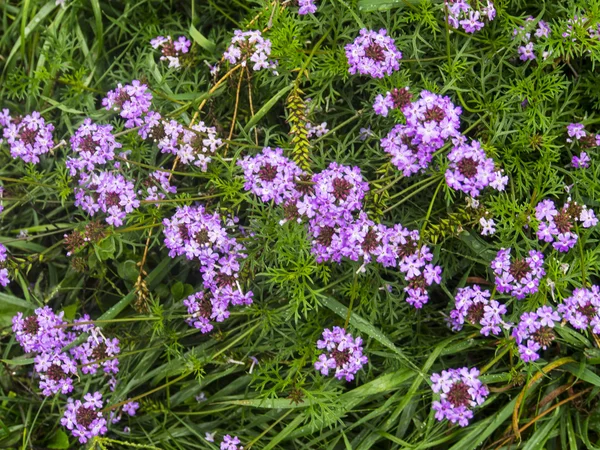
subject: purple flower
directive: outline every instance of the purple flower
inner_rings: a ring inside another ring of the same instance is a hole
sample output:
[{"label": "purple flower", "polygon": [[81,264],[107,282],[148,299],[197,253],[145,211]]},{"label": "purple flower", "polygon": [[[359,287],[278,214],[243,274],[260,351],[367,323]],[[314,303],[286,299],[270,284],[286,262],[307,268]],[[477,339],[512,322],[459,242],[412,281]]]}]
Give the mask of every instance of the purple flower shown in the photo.
[{"label": "purple flower", "polygon": [[257,30],[243,31],[236,29],[230,45],[222,57],[232,64],[241,64],[243,68],[252,63],[252,70],[257,71],[264,69],[269,69],[276,75],[277,62],[268,59],[271,53],[271,40],[263,38],[261,31]]},{"label": "purple flower", "polygon": [[548,349],[548,347],[556,337],[553,329],[556,323],[560,322],[561,318],[559,314],[549,306],[541,306],[536,312],[526,313],[522,314],[518,325],[513,329],[512,334],[518,345],[519,353],[522,360],[526,363],[539,359],[539,349]]},{"label": "purple flower", "polygon": [[236,436],[232,437],[229,435],[225,435],[220,445],[220,450],[243,450],[243,448],[240,444],[240,439]]},{"label": "purple flower", "polygon": [[329,130],[327,127],[327,122],[323,122],[320,124],[315,126],[309,122],[307,122],[306,126],[307,132],[308,130],[307,138],[317,137],[321,137],[329,132]]},{"label": "purple flower", "polygon": [[131,128],[143,125],[143,115],[147,113],[151,104],[152,96],[146,84],[142,84],[139,80],[133,80],[131,84],[123,86],[120,82],[116,89],[108,92],[106,97],[102,101],[102,105],[108,110],[112,110],[117,111],[122,118],[126,119],[125,128]]},{"label": "purple flower", "polygon": [[496,275],[496,286],[499,293],[509,293],[518,299],[523,299],[526,295],[537,293],[540,280],[545,276],[545,272],[543,268],[544,259],[542,253],[534,250],[529,250],[529,256],[525,258],[518,258],[511,262],[510,254],[512,250],[503,248],[498,253],[496,257],[491,263],[491,267]]},{"label": "purple flower", "polygon": [[472,287],[459,288],[455,298],[455,308],[450,313],[448,322],[454,332],[462,329],[465,322],[481,326],[481,334],[487,336],[491,334],[498,335],[501,331],[501,327],[508,328],[511,324],[506,322],[502,316],[507,313],[506,306],[494,300],[490,300],[490,292],[482,289],[476,285]]},{"label": "purple flower", "polygon": [[[569,137],[574,138],[578,141],[586,136],[586,132],[584,128],[584,125],[580,123],[572,123],[567,126],[567,133]],[[572,142],[569,139],[568,142]]]},{"label": "purple flower", "polygon": [[4,126],[3,132],[3,136],[10,148],[10,154],[14,159],[19,158],[28,163],[38,163],[41,155],[48,153],[54,146],[53,136],[54,126],[46,122],[41,116],[39,112],[34,112],[22,118],[11,118],[8,114],[8,110],[4,109],[2,115],[0,125]]},{"label": "purple flower", "polygon": [[590,289],[584,288],[578,288],[574,290],[571,296],[564,299],[563,303],[558,306],[558,311],[576,330],[583,330],[591,326],[593,334],[600,335],[600,288],[594,284]]},{"label": "purple flower", "polygon": [[32,352],[53,354],[52,353],[59,350],[72,341],[74,337],[66,332],[64,327],[67,323],[63,319],[64,311],[56,315],[49,306],[45,306],[35,310],[34,315],[26,317],[19,311],[12,319],[12,329],[15,334],[15,338],[26,353]]},{"label": "purple flower", "polygon": [[460,369],[450,369],[442,371],[441,374],[435,372],[431,377],[432,385],[431,387],[433,392],[439,395],[439,400],[434,401],[432,405],[433,410],[436,411],[435,417],[439,421],[446,419],[453,423],[457,423],[462,427],[466,427],[473,416],[472,409],[484,403],[485,399],[489,394],[488,388],[479,381],[479,370],[475,368],[469,370],[466,366]]},{"label": "purple flower", "polygon": [[69,430],[74,437],[78,438],[80,443],[84,444],[90,439],[96,436],[104,435],[107,431],[107,421],[103,416],[101,411],[102,403],[102,396],[98,391],[92,395],[88,393],[84,397],[86,403],[70,398],[67,401],[67,406],[63,418],[61,418],[61,424]]},{"label": "purple flower", "polygon": [[579,156],[573,156],[571,162],[572,166],[575,168],[588,168],[590,164],[591,160],[587,153],[582,151]]},{"label": "purple flower", "polygon": [[536,57],[533,50],[533,44],[534,43],[530,42],[524,46],[519,46],[518,51],[520,55],[519,59],[523,61],[532,60],[534,60]]},{"label": "purple flower", "polygon": [[94,124],[90,118],[87,118],[71,138],[71,146],[73,151],[77,154],[77,158],[71,157],[67,157],[66,166],[70,171],[70,176],[75,176],[79,172],[83,171],[90,172],[94,171],[97,165],[104,165],[108,162],[114,160],[115,154],[115,150],[121,148],[121,144],[117,142],[112,134],[112,125],[100,125]]},{"label": "purple flower", "polygon": [[482,216],[479,221],[480,224],[482,228],[482,230],[481,234],[484,236],[492,235],[494,234],[496,230],[495,225],[496,225],[493,219],[486,219]]},{"label": "purple flower", "polygon": [[449,25],[456,29],[462,27],[466,33],[473,33],[482,29],[485,24],[484,20],[491,21],[495,18],[496,14],[495,8],[492,2],[488,0],[484,7],[482,1],[474,3],[480,8],[479,10],[473,9],[470,3],[465,0],[445,0],[444,7],[447,12],[447,21]]},{"label": "purple flower", "polygon": [[394,43],[394,39],[388,36],[386,29],[381,29],[377,32],[364,28],[360,30],[360,34],[353,42],[345,46],[345,50],[349,65],[349,73],[353,75],[358,73],[376,78],[382,78],[386,75],[390,75],[395,71],[399,70],[402,53],[398,51]]},{"label": "purple flower", "polygon": [[140,406],[138,402],[130,401],[126,403],[125,403],[122,408],[124,413],[126,413],[130,416],[134,416],[136,415],[136,411],[138,410]]},{"label": "purple flower", "polygon": [[87,341],[71,350],[73,357],[79,361],[81,365],[81,371],[85,374],[96,374],[97,370],[102,366],[105,373],[110,374],[116,374],[119,370],[118,368],[119,362],[116,356],[120,353],[119,340],[115,338],[110,339],[103,336],[99,328],[94,327],[89,331],[90,335]]},{"label": "purple flower", "polygon": [[138,190],[139,195],[144,195],[144,201],[151,201],[165,199],[167,193],[173,194],[177,192],[176,186],[172,186],[169,179],[171,175],[167,172],[158,170],[157,171],[151,172],[144,184],[145,190]]},{"label": "purple flower", "polygon": [[555,249],[562,252],[566,252],[576,244],[578,237],[574,229],[576,223],[581,221],[584,228],[588,228],[597,224],[597,220],[593,210],[589,209],[585,206],[580,206],[574,202],[569,202],[564,204],[559,212],[552,200],[544,200],[536,206],[536,217],[540,222],[537,233],[538,240],[539,239],[552,244]]},{"label": "purple flower", "polygon": [[348,382],[353,380],[356,373],[368,362],[368,358],[363,355],[362,339],[360,337],[354,338],[342,328],[335,326],[332,330],[324,329],[322,336],[322,340],[317,341],[317,349],[325,349],[325,353],[321,354],[314,365],[315,369],[321,372],[321,374],[327,376],[330,370],[336,370],[334,375],[338,380],[344,378]]},{"label": "purple flower", "polygon": [[236,163],[244,170],[244,175],[245,181],[244,188],[256,195],[264,202],[268,202],[273,200],[276,205],[289,201],[296,200],[300,194],[296,189],[297,183],[300,177],[306,175],[294,162],[283,156],[283,150],[280,148],[271,149],[270,147],[265,147],[262,152],[254,156],[247,156]]},{"label": "purple flower", "polygon": [[391,91],[386,92],[385,97],[381,94],[377,95],[373,107],[376,114],[386,117],[391,109],[397,109],[402,110],[411,103],[412,95],[407,88],[396,89],[395,88]]},{"label": "purple flower", "polygon": [[75,188],[75,206],[81,207],[84,211],[93,216],[100,211],[107,214],[106,222],[111,225],[115,226],[119,226],[123,224],[127,214],[132,212],[139,207],[140,203],[136,196],[133,183],[125,178],[120,174],[104,171],[98,173],[86,174],[80,174],[80,187]]},{"label": "purple flower", "polygon": [[[6,287],[10,282],[8,269],[5,266],[8,258],[7,255],[7,251],[6,247],[2,244],[0,244],[0,285]],[[0,195],[1,197],[1,192]]]},{"label": "purple flower", "polygon": [[298,0],[299,9],[298,12],[299,15],[313,14],[317,11],[317,6],[315,5],[314,0]]},{"label": "purple flower", "polygon": [[73,360],[67,355],[63,353],[56,353],[40,353],[35,358],[35,370],[40,374],[40,389],[42,389],[42,394],[46,396],[51,396],[58,393],[67,394],[73,390],[73,382],[72,377],[77,375],[77,369]]},{"label": "purple flower", "polygon": [[468,194],[472,197],[478,197],[483,189],[489,185],[493,185],[500,190],[504,189],[505,183],[502,182],[498,183],[498,178],[502,178],[502,172],[496,169],[493,159],[487,158],[478,141],[472,141],[471,145],[461,144],[454,146],[448,155],[448,158],[451,162],[445,174],[447,184],[454,189],[462,191]]}]

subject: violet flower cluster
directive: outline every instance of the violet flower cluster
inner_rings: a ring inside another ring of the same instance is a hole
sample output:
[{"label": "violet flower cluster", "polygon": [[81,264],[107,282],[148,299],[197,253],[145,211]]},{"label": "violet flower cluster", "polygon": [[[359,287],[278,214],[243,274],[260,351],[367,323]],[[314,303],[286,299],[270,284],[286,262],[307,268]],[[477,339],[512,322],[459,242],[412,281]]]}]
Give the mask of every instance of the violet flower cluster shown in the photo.
[{"label": "violet flower cluster", "polygon": [[278,62],[268,59],[271,53],[271,41],[263,37],[261,31],[257,30],[243,31],[239,30],[235,30],[230,45],[223,55],[224,58],[232,64],[241,64],[242,67],[251,66],[252,70],[257,71],[264,69],[268,69],[272,71],[274,75],[277,75],[276,67]]},{"label": "violet flower cluster", "polygon": [[0,285],[6,287],[10,283],[9,274],[8,267],[7,269],[6,264],[8,259],[6,247],[0,243]]},{"label": "violet flower cluster", "polygon": [[[519,59],[523,61],[532,60],[536,59],[534,44],[537,45],[541,39],[545,39],[549,37],[551,30],[548,24],[542,20],[538,21],[536,26],[536,21],[534,17],[531,16],[526,19],[525,25],[513,30],[513,34],[514,38],[524,42],[518,49],[519,55]],[[542,56],[544,60],[549,56],[549,51],[543,51]],[[535,33],[533,30],[535,26]]]},{"label": "violet flower cluster", "polygon": [[108,110],[115,110],[125,121],[125,128],[131,128],[143,125],[143,117],[148,111],[151,105],[152,96],[146,84],[142,84],[139,80],[133,80],[131,84],[123,86],[120,82],[115,89],[108,92],[106,97],[102,99],[102,105]]},{"label": "violet flower cluster", "polygon": [[110,125],[100,125],[93,123],[90,118],[86,118],[82,124],[71,138],[71,148],[78,157],[67,157],[66,166],[69,170],[72,177],[81,172],[86,172],[90,173],[94,171],[97,165],[104,165],[115,159],[115,150],[119,149],[123,146],[117,141],[112,133],[113,127]]},{"label": "violet flower cluster", "polygon": [[482,290],[480,286],[476,285],[472,287],[459,288],[455,298],[455,308],[450,313],[448,322],[453,331],[460,331],[466,322],[482,327],[480,333],[485,336],[494,335],[500,335],[502,328],[511,327],[510,323],[505,322],[503,315],[507,314],[507,307],[495,300],[490,300],[490,292],[487,290]]},{"label": "violet flower cluster", "polygon": [[312,252],[319,263],[328,261],[339,262],[344,258],[356,261],[364,261],[358,271],[363,271],[366,264],[375,261],[387,267],[396,267],[403,273],[408,285],[405,289],[408,303],[420,309],[428,300],[427,286],[441,282],[441,267],[432,265],[433,255],[427,246],[419,245],[419,232],[407,229],[398,224],[391,227],[374,223],[363,210],[363,200],[368,188],[358,167],[348,167],[332,162],[327,169],[310,177],[298,168],[294,162],[285,157],[279,149],[265,148],[262,154],[244,158],[239,164],[243,167],[246,181],[245,189],[253,192],[263,200],[283,205],[285,218],[281,224],[289,220],[306,220],[309,234],[312,239]]},{"label": "violet flower cluster", "polygon": [[317,7],[314,0],[298,0],[298,4],[299,8],[298,13],[300,15],[313,14],[317,11]]},{"label": "violet flower cluster", "polygon": [[[428,167],[435,152],[440,149],[449,138],[459,137],[460,115],[462,111],[460,107],[455,107],[447,95],[443,97],[425,90],[420,93],[420,99],[414,102],[405,102],[402,111],[406,118],[406,124],[397,124],[381,142],[382,149],[391,155],[391,161],[406,177],[424,170]],[[393,95],[389,95],[390,100],[386,107],[395,106]],[[401,97],[406,98],[406,93]]]},{"label": "violet flower cluster", "polygon": [[[490,0],[486,0],[485,7],[483,0],[475,0],[470,2],[466,0],[444,0],[444,7],[447,12],[447,21],[450,26],[456,29],[462,28],[466,33],[473,33],[482,29],[487,22],[494,20],[496,13],[495,7]],[[478,6],[474,8],[471,3],[473,3]]]},{"label": "violet flower cluster", "polygon": [[144,182],[144,190],[138,190],[138,195],[143,195],[145,201],[154,201],[161,200],[166,198],[166,193],[174,194],[177,193],[177,187],[170,183],[170,176],[168,172],[158,170],[150,173],[148,177]]},{"label": "violet flower cluster", "polygon": [[576,330],[584,330],[591,327],[593,333],[600,336],[600,287],[592,284],[591,288],[578,288],[573,291],[571,296],[564,299],[563,303],[558,305],[557,309],[564,319],[568,321]]},{"label": "violet flower cluster", "polygon": [[30,115],[11,117],[8,109],[3,109],[0,113],[0,125],[3,129],[3,139],[0,140],[0,144],[5,140],[9,147],[12,158],[15,159],[19,158],[28,163],[38,163],[40,160],[40,156],[49,152],[53,149],[54,145],[53,135],[54,127],[51,123],[46,123],[44,118],[39,113],[34,111]]},{"label": "violet flower cluster", "polygon": [[177,69],[181,67],[181,61],[183,56],[188,53],[192,43],[184,36],[180,36],[175,42],[170,36],[162,37],[164,36],[158,36],[149,42],[153,48],[162,50],[160,60],[169,62],[168,67]]},{"label": "violet flower cluster", "polygon": [[587,132],[584,125],[580,123],[572,123],[567,126],[567,132],[568,136],[566,140],[569,143],[577,143],[582,150],[578,156],[573,156],[571,162],[572,166],[575,168],[586,168],[590,166],[591,158],[585,150],[600,146],[600,134],[595,134]]},{"label": "violet flower cluster", "polygon": [[228,434],[224,436],[223,440],[220,444],[220,450],[243,450],[243,446],[239,444],[241,443],[240,439],[236,436],[232,436]]},{"label": "violet flower cluster", "polygon": [[185,255],[187,259],[199,262],[205,291],[199,292],[188,297],[184,302],[190,316],[186,321],[189,325],[206,333],[212,330],[211,320],[221,322],[229,316],[229,306],[234,305],[248,305],[252,303],[253,292],[243,293],[239,281],[240,263],[245,257],[245,247],[229,234],[227,228],[233,227],[237,219],[228,219],[224,227],[218,213],[208,213],[202,205],[179,207],[171,218],[163,220],[165,241],[170,257]]},{"label": "violet flower cluster", "polygon": [[144,118],[144,123],[138,132],[142,138],[152,140],[163,153],[169,153],[175,155],[182,164],[192,164],[199,167],[201,171],[205,172],[211,160],[211,156],[222,144],[222,140],[218,138],[216,128],[208,126],[202,121],[186,129],[177,121],[163,119],[158,112],[150,111]]},{"label": "violet flower cluster", "polygon": [[534,312],[527,312],[521,315],[519,324],[513,328],[512,334],[518,345],[518,349],[521,360],[526,363],[535,361],[540,358],[539,350],[546,350],[556,337],[553,326],[561,320],[560,315],[550,306],[542,306]]},{"label": "violet flower cluster", "polygon": [[80,180],[80,187],[75,188],[75,206],[81,207],[84,211],[93,216],[100,211],[108,215],[106,222],[111,225],[116,226],[122,225],[127,214],[139,207],[140,202],[136,195],[133,183],[120,174],[107,171],[102,171],[89,175],[82,176]]},{"label": "violet flower cluster", "polygon": [[325,353],[320,354],[314,366],[323,376],[328,376],[330,370],[335,370],[334,376],[340,380],[343,378],[348,382],[352,381],[356,373],[368,362],[368,358],[363,354],[362,339],[359,337],[354,338],[350,333],[346,333],[345,329],[335,326],[332,330],[324,329],[322,336],[323,339],[317,341],[317,349],[325,349]]},{"label": "violet flower cluster", "polygon": [[472,197],[477,197],[485,187],[490,186],[502,192],[508,182],[508,177],[504,175],[502,170],[496,168],[493,158],[488,158],[478,141],[473,141],[467,145],[461,137],[454,140],[454,146],[447,156],[450,161],[450,165],[446,171],[445,176],[447,184],[452,188],[466,193]]},{"label": "violet flower cluster", "polygon": [[445,370],[440,373],[434,373],[431,377],[432,386],[431,387],[433,392],[440,395],[440,399],[433,402],[432,407],[436,412],[435,416],[438,421],[446,419],[455,424],[457,423],[462,427],[467,426],[474,415],[472,409],[482,404],[489,394],[489,390],[479,379],[480,371],[476,368],[471,368],[464,367],[459,369],[451,369]]},{"label": "violet flower cluster", "polygon": [[527,295],[537,293],[540,281],[545,275],[543,267],[544,261],[544,257],[542,253],[534,250],[530,250],[527,257],[523,258],[518,258],[511,261],[511,249],[506,249],[502,248],[497,254],[496,258],[492,261],[491,266],[496,276],[496,286],[499,293],[508,293],[518,299],[523,299]]},{"label": "violet flower cluster", "polygon": [[536,207],[535,218],[540,221],[537,233],[538,240],[539,239],[552,244],[553,248],[561,252],[565,252],[574,247],[579,238],[574,229],[577,222],[580,222],[583,228],[588,228],[597,225],[598,221],[593,210],[569,200],[559,211],[552,200],[542,200]]},{"label": "violet flower cluster", "polygon": [[63,418],[61,418],[61,424],[71,431],[72,435],[77,438],[81,444],[85,444],[89,440],[97,436],[103,435],[108,431],[106,418],[103,417],[102,408],[103,404],[101,392],[95,392],[94,394],[88,393],[83,397],[85,401],[69,399],[67,405]]},{"label": "violet flower cluster", "polygon": [[393,39],[387,35],[386,29],[381,29],[377,32],[363,28],[358,36],[353,42],[346,45],[345,50],[346,55],[349,65],[349,73],[353,75],[357,73],[364,75],[369,75],[374,78],[382,78],[386,75],[390,75],[395,71],[399,71],[402,54],[396,47]]}]

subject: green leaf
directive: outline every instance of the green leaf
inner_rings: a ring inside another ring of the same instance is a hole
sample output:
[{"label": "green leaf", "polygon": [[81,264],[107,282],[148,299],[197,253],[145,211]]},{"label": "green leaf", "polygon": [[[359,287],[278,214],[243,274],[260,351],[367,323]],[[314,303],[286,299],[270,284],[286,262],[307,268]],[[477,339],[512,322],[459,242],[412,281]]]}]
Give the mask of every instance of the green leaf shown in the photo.
[{"label": "green leaf", "polygon": [[170,290],[174,300],[177,301],[181,300],[183,298],[184,290],[184,285],[181,281],[177,281],[171,286],[171,290]]},{"label": "green leaf", "polygon": [[48,448],[53,449],[69,449],[70,447],[68,435],[62,429],[58,429],[51,440],[47,445]]},{"label": "green leaf", "polygon": [[120,263],[117,268],[117,271],[121,279],[131,282],[135,282],[139,274],[139,269],[135,261],[131,260],[127,260]]},{"label": "green leaf", "polygon": [[420,0],[358,0],[358,9],[363,12],[383,11],[390,10],[396,8],[402,8],[409,7],[412,5],[418,5],[420,2]]},{"label": "green leaf", "polygon": [[100,260],[104,260],[113,259],[115,254],[116,248],[113,236],[109,236],[103,240],[95,246],[97,255]]},{"label": "green leaf", "polygon": [[215,43],[205,37],[191,24],[189,31],[190,35],[195,42],[203,48],[212,53],[215,51],[216,47]]},{"label": "green leaf", "polygon": [[295,83],[291,83],[291,84],[283,88],[261,107],[261,108],[248,122],[244,128],[244,132],[249,132],[258,122],[262,117],[270,111],[273,107],[285,94],[291,90]]}]

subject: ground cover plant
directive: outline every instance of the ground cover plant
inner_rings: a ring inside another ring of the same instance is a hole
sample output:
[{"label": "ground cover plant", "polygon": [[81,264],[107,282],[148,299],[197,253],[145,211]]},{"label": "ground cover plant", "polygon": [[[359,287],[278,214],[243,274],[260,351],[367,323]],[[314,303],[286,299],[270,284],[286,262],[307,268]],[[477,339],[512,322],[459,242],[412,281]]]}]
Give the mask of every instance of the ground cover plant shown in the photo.
[{"label": "ground cover plant", "polygon": [[597,208],[600,191],[600,75],[600,1],[521,0],[240,0],[172,1],[29,0],[0,2],[0,71],[0,448],[293,449],[598,449],[600,406],[600,287]]}]

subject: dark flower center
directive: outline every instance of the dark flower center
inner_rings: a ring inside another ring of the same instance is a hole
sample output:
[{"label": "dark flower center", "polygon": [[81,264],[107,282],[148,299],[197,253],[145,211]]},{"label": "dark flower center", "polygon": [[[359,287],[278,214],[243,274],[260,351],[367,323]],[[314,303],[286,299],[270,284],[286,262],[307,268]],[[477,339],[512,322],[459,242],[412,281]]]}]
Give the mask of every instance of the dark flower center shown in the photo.
[{"label": "dark flower center", "polygon": [[93,154],[96,152],[97,142],[93,139],[91,135],[86,135],[81,141],[79,147],[81,151],[84,151],[89,152]]},{"label": "dark flower center", "polygon": [[375,61],[380,62],[384,61],[385,59],[384,50],[382,46],[376,43],[371,43],[365,50],[365,55],[369,58]]},{"label": "dark flower center", "polygon": [[35,334],[38,332],[39,328],[39,324],[36,316],[30,316],[25,319],[25,321],[24,328],[25,332],[31,335]]},{"label": "dark flower center", "polygon": [[209,234],[207,229],[202,229],[196,234],[195,238],[196,242],[200,245],[204,245],[208,243],[209,243]]},{"label": "dark flower center", "polygon": [[465,382],[460,381],[454,384],[453,384],[448,393],[447,396],[448,401],[455,407],[465,406],[466,407],[470,406],[471,396],[469,393],[469,388]]},{"label": "dark flower center", "polygon": [[66,249],[71,253],[73,253],[85,245],[84,236],[79,231],[75,230],[64,238],[64,244]]},{"label": "dark flower center", "polygon": [[468,308],[466,317],[469,322],[473,324],[478,324],[483,317],[484,313],[484,303],[475,303]]},{"label": "dark flower center", "polygon": [[535,341],[543,347],[548,347],[554,340],[556,336],[552,328],[545,326],[535,332],[532,337]]},{"label": "dark flower center", "polygon": [[112,207],[110,206],[115,206],[119,205],[120,201],[120,197],[119,194],[115,193],[109,193],[106,197],[106,202],[107,206]]},{"label": "dark flower center", "polygon": [[148,136],[158,141],[159,141],[165,137],[166,135],[163,123],[159,122],[158,124],[153,126],[148,132]]},{"label": "dark flower center", "polygon": [[509,273],[517,280],[523,279],[526,275],[532,271],[528,263],[523,259],[516,259],[511,265],[509,269]]},{"label": "dark flower center", "polygon": [[402,88],[400,89],[394,88],[391,93],[392,100],[395,108],[401,109],[410,103],[412,99],[412,95],[407,88]]},{"label": "dark flower center", "polygon": [[101,360],[102,360],[108,357],[107,350],[107,348],[104,342],[102,342],[96,346],[92,351],[92,356],[96,361]]},{"label": "dark flower center", "polygon": [[565,233],[571,230],[573,225],[571,219],[566,210],[563,210],[554,217],[554,221],[558,229],[561,233]]},{"label": "dark flower center", "polygon": [[179,235],[182,240],[185,240],[189,238],[189,231],[187,225],[183,223],[182,223],[178,225],[178,229]]},{"label": "dark flower center", "polygon": [[163,44],[162,49],[162,53],[165,57],[172,56],[170,57],[177,56],[178,52],[176,50],[172,41],[168,41],[168,42]]},{"label": "dark flower center", "polygon": [[310,175],[306,174],[298,177],[295,187],[296,191],[304,195],[310,194],[314,193],[314,189],[312,180]]},{"label": "dark flower center", "polygon": [[378,246],[379,242],[376,231],[372,229],[370,229],[364,238],[364,239],[361,246],[362,250],[366,253],[370,253],[371,252]]},{"label": "dark flower center", "polygon": [[408,238],[406,243],[405,244],[401,244],[398,246],[397,255],[401,258],[414,254],[416,250],[417,246],[417,242],[410,238]]},{"label": "dark flower center", "polygon": [[458,162],[457,166],[459,171],[464,177],[468,178],[472,178],[477,174],[477,170],[479,165],[479,163],[471,158],[464,158]]},{"label": "dark flower center", "polygon": [[67,375],[62,368],[58,365],[52,364],[46,373],[46,376],[50,379],[56,382],[63,379],[67,378]]},{"label": "dark flower center", "polygon": [[322,245],[326,247],[330,246],[332,241],[333,236],[335,232],[334,228],[332,227],[323,227],[320,231],[319,235],[316,239],[317,242]]},{"label": "dark flower center", "polygon": [[217,286],[222,287],[233,285],[236,281],[236,277],[233,275],[228,275],[223,273],[219,273],[216,278]]},{"label": "dark flower center", "polygon": [[591,320],[596,314],[596,309],[590,302],[586,302],[585,306],[579,306],[577,307],[577,311]]},{"label": "dark flower center", "polygon": [[258,175],[258,177],[263,181],[268,182],[272,181],[276,178],[277,172],[277,168],[274,166],[268,163],[267,163],[259,170]]},{"label": "dark flower center", "polygon": [[89,407],[80,406],[77,410],[76,415],[76,419],[77,423],[81,425],[85,428],[89,428],[95,419],[97,419],[98,415],[97,411]]},{"label": "dark flower center", "polygon": [[19,137],[24,143],[29,145],[33,145],[38,134],[38,130],[33,130],[25,126],[22,130],[19,135]]},{"label": "dark flower center", "polygon": [[412,279],[409,284],[409,288],[422,291],[424,293],[426,290],[427,285],[425,279],[423,275],[419,275]]},{"label": "dark flower center", "polygon": [[579,218],[583,209],[581,206],[576,203],[570,203],[568,207],[567,208],[567,213],[570,217],[571,219],[575,219]]},{"label": "dark flower center", "polygon": [[290,201],[283,205],[284,216],[286,220],[293,220],[297,219],[300,215],[295,201]]},{"label": "dark flower center", "polygon": [[428,121],[434,121],[439,123],[440,122],[446,117],[445,113],[442,108],[441,109],[438,105],[434,106],[425,113],[425,119]]},{"label": "dark flower center", "polygon": [[131,96],[127,93],[125,89],[120,89],[120,90],[116,97],[114,102],[116,106],[121,107],[126,102],[131,100]]},{"label": "dark flower center", "polygon": [[340,178],[335,178],[332,183],[333,187],[333,194],[336,200],[341,201],[345,201],[348,197],[353,186],[350,182],[344,179]]},{"label": "dark flower center", "polygon": [[587,148],[596,147],[596,137],[590,133],[586,133],[586,135],[579,140],[580,144],[583,148]]},{"label": "dark flower center", "polygon": [[349,361],[350,355],[348,351],[339,351],[335,349],[331,352],[331,356],[335,359],[337,367],[341,367]]},{"label": "dark flower center", "polygon": [[212,303],[209,298],[205,295],[199,303],[199,310],[198,312],[200,316],[206,319],[209,319],[212,313],[213,307],[212,308]]}]

